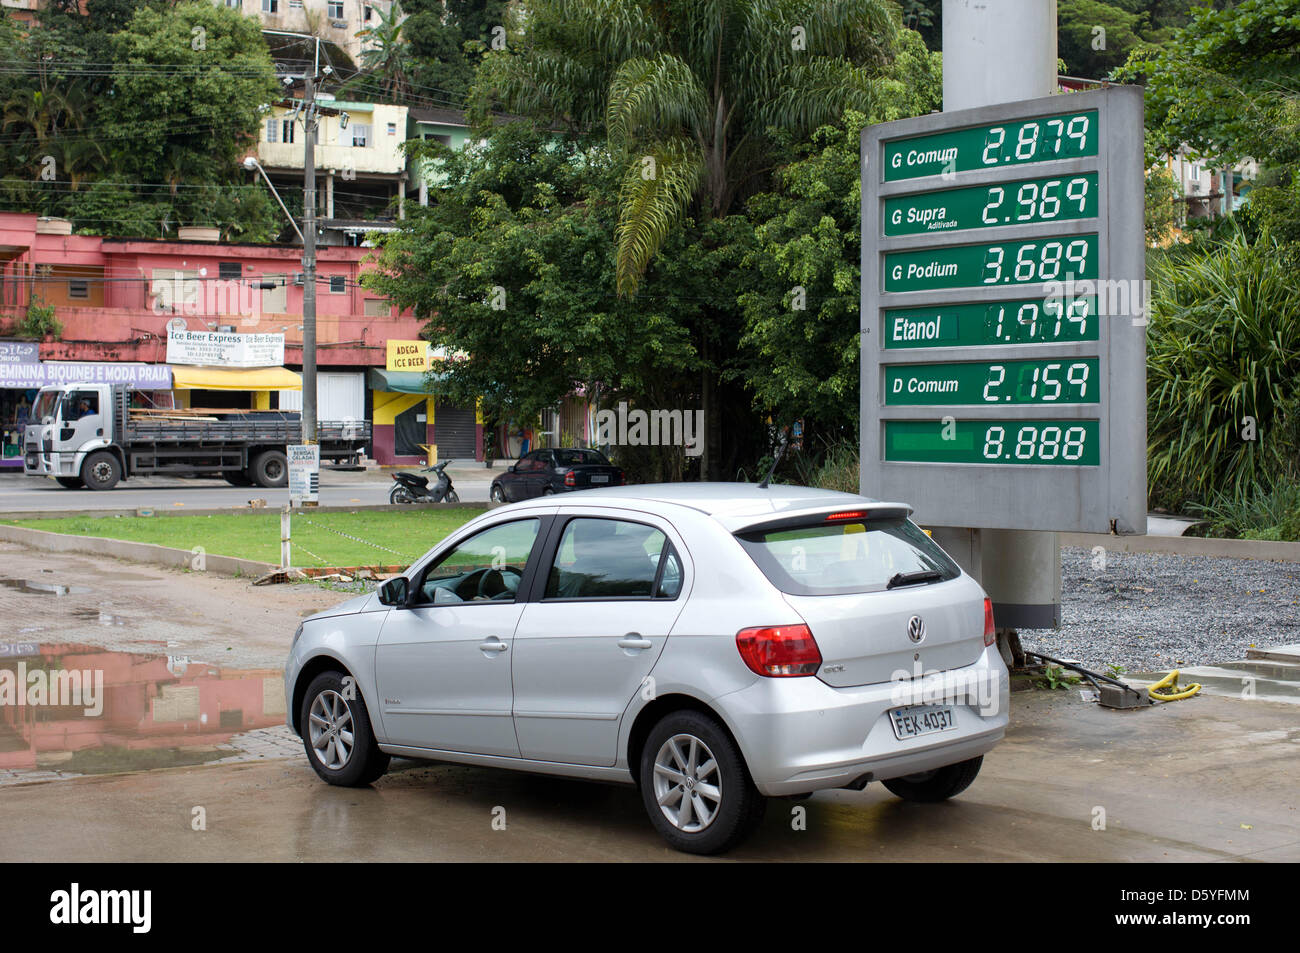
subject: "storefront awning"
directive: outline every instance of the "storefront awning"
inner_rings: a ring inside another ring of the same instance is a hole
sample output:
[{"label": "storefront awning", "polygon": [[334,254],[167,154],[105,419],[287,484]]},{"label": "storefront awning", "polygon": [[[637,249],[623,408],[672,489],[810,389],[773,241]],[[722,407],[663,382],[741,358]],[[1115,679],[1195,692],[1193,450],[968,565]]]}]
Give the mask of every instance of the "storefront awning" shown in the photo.
[{"label": "storefront awning", "polygon": [[173,365],[172,369],[174,389],[230,390],[235,391],[276,390],[301,390],[301,375],[282,367],[250,368],[231,368]]},{"label": "storefront awning", "polygon": [[431,381],[435,383],[440,379],[440,375],[430,375],[417,371],[394,371],[372,368],[368,372],[368,384],[370,389],[378,391],[414,394],[432,394]]}]

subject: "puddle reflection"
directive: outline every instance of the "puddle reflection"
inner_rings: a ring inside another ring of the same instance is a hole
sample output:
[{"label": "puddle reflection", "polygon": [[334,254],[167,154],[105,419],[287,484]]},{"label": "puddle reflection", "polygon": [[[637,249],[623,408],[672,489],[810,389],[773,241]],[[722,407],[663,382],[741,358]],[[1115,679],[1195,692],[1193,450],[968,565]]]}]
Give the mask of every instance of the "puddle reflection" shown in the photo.
[{"label": "puddle reflection", "polygon": [[[230,756],[231,750],[219,750],[234,734],[284,723],[285,709],[282,674],[275,669],[231,670],[178,655],[150,655],[106,650],[84,645],[27,642],[0,645],[0,770],[54,770],[80,775],[194,764]],[[95,612],[95,619],[106,625],[116,624],[116,618]]]}]

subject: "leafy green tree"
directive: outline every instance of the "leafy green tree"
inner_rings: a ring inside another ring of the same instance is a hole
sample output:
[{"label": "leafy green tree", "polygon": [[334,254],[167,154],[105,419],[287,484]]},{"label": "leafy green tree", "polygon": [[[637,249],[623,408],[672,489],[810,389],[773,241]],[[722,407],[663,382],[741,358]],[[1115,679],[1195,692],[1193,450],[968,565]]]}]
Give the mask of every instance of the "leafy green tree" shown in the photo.
[{"label": "leafy green tree", "polygon": [[1145,181],[1145,198],[1144,231],[1148,246],[1156,246],[1171,240],[1173,228],[1178,221],[1179,205],[1182,198],[1177,182],[1167,169],[1159,168],[1148,171]]},{"label": "leafy green tree", "polygon": [[508,0],[408,0],[404,7],[409,15],[405,25],[405,34],[410,46],[411,69],[415,92],[421,100],[451,106],[464,104],[468,96],[475,69],[492,43],[494,27],[507,27],[511,19]]},{"label": "leafy green tree", "polygon": [[1102,0],[1058,0],[1058,55],[1064,60],[1067,74],[1088,78],[1103,78],[1126,61],[1129,54],[1143,39],[1139,32],[1143,16]]},{"label": "leafy green tree", "polygon": [[[363,279],[364,284],[427,320],[425,336],[436,345],[466,356],[443,366],[439,392],[460,403],[482,397],[486,416],[528,422],[579,387],[608,407],[623,399],[651,408],[681,407],[681,394],[690,392],[699,366],[688,327],[706,305],[720,306],[737,292],[734,281],[717,277],[736,269],[739,254],[730,235],[716,233],[692,242],[689,229],[679,229],[672,238],[666,268],[648,279],[635,302],[614,292],[615,250],[609,238],[616,219],[620,170],[601,145],[558,140],[546,129],[520,122],[496,127],[484,147],[441,152],[446,183],[426,209],[415,210],[398,231],[381,236],[375,271]],[[687,463],[685,457],[620,450],[621,460],[647,479],[680,479]]]}]

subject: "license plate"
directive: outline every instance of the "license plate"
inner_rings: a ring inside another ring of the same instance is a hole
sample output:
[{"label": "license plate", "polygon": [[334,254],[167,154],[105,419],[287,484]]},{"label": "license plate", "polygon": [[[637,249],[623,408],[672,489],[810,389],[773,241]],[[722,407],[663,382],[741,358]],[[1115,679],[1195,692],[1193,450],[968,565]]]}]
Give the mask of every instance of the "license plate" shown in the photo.
[{"label": "license plate", "polygon": [[609,475],[592,475],[590,478],[590,482],[594,484],[599,483],[608,483],[610,479]]},{"label": "license plate", "polygon": [[900,740],[955,729],[955,716],[953,706],[926,706],[922,705],[899,708],[889,712],[895,736]]}]

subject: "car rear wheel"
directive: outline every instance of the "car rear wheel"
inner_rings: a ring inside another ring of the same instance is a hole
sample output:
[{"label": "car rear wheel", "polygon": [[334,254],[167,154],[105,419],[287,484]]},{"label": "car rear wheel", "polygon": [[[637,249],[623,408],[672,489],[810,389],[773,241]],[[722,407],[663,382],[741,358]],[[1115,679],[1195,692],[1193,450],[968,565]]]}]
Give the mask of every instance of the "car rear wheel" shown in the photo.
[{"label": "car rear wheel", "polygon": [[652,824],[671,846],[681,851],[698,854],[716,854],[728,850],[746,838],[761,821],[767,800],[755,789],[740,752],[730,735],[710,716],[689,710],[669,713],[652,730],[641,753],[640,784],[643,801]]},{"label": "car rear wheel", "polygon": [[351,678],[335,671],[320,673],[310,684],[303,699],[299,723],[308,760],[319,777],[333,785],[354,787],[370,784],[386,772],[391,757],[379,750],[367,712]]},{"label": "car rear wheel", "polygon": [[555,494],[555,490],[550,486],[546,486],[542,491],[542,495],[547,496]]},{"label": "car rear wheel", "polygon": [[287,486],[288,480],[287,458],[284,452],[274,450],[268,450],[260,453],[255,457],[250,468],[256,484],[265,488],[277,488]]},{"label": "car rear wheel", "polygon": [[883,785],[892,793],[903,799],[916,802],[931,803],[946,800],[962,792],[975,780],[982,764],[982,756],[931,771],[882,781]]}]

